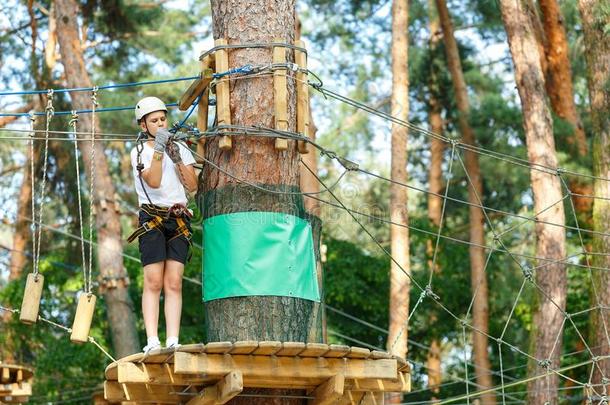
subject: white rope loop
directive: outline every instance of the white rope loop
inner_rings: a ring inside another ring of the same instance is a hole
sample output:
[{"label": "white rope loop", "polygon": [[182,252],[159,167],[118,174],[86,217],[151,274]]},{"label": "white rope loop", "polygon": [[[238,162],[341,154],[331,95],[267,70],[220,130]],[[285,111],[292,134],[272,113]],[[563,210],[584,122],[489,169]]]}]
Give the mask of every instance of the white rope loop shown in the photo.
[{"label": "white rope loop", "polygon": [[[90,195],[89,218],[89,240],[93,241],[93,228],[94,204],[96,199],[94,194],[95,188],[95,172],[96,168],[95,159],[95,150],[96,112],[96,108],[98,105],[97,98],[98,86],[94,86],[92,92],[91,99],[92,103],[91,122],[91,140],[90,163]],[[91,295],[92,285],[92,272],[93,254],[92,243],[89,243],[89,259],[88,274],[85,280],[86,292]]]},{"label": "white rope loop", "polygon": [[[43,163],[43,171],[40,189],[40,199],[39,208],[38,223],[34,222],[37,229],[37,237],[36,235],[37,243],[36,250],[34,253],[34,267],[33,272],[36,276],[39,272],[39,263],[41,243],[41,227],[39,223],[42,223],[42,215],[44,203],[46,183],[48,160],[48,155],[49,133],[50,123],[54,114],[53,99],[53,90],[49,88],[47,95],[46,115],[45,134],[44,154]],[[35,220],[35,213],[33,213],[34,218]]]},{"label": "white rope loop", "polygon": [[76,110],[72,110],[71,119],[68,125],[72,127],[74,146],[74,153],[76,174],[78,207],[81,247],[83,278],[84,289],[87,290],[87,279],[86,268],[85,247],[83,225],[82,205],[80,175],[80,169],[78,149],[78,138],[77,131],[78,115]]},{"label": "white rope loop", "polygon": [[[35,176],[34,167],[35,169],[34,160],[34,146],[35,128],[35,124],[36,118],[34,112],[30,112],[29,116],[30,120],[30,130],[31,128],[29,145],[30,147],[30,165],[31,207],[31,214],[33,219],[35,220]],[[32,231],[32,255],[34,255],[36,250],[36,226],[35,221],[30,224],[30,228]]]}]

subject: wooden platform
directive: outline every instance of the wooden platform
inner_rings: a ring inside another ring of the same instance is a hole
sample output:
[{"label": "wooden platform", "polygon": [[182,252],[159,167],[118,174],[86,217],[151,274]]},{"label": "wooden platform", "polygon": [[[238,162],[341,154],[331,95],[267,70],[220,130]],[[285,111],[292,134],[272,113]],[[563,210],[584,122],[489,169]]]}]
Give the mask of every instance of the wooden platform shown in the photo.
[{"label": "wooden platform", "polygon": [[382,404],[384,392],[408,392],[410,388],[410,367],[404,360],[384,352],[372,351],[364,348],[313,343],[241,341],[233,343],[225,342],[186,345],[175,349],[164,349],[153,351],[146,356],[142,353],[129,356],[109,365],[105,371],[104,396],[109,403],[146,403],[199,405],[206,404],[224,404],[248,388],[271,389],[290,389],[309,398],[308,404]]},{"label": "wooden platform", "polygon": [[15,365],[0,363],[0,403],[22,403],[27,402],[32,393],[32,385],[33,372],[31,368]]}]

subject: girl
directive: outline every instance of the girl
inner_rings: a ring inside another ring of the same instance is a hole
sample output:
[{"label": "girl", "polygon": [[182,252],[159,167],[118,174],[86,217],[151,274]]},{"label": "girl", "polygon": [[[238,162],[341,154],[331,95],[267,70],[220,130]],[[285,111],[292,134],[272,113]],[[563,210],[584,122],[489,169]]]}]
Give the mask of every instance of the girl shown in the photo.
[{"label": "girl", "polygon": [[146,97],[139,101],[135,108],[135,116],[143,134],[147,139],[139,143],[131,152],[131,160],[140,209],[139,216],[139,227],[128,239],[129,243],[139,236],[139,247],[144,274],[144,285],[142,299],[142,308],[147,337],[147,345],[142,349],[145,353],[161,347],[158,335],[159,302],[161,290],[164,289],[164,306],[166,322],[166,347],[178,347],[182,300],[182,277],[190,245],[190,211],[186,208],[187,198],[185,191],[192,192],[197,189],[197,178],[192,165],[196,162],[188,149],[180,144],[171,142],[171,134],[167,129],[167,109],[163,101],[155,97]]}]

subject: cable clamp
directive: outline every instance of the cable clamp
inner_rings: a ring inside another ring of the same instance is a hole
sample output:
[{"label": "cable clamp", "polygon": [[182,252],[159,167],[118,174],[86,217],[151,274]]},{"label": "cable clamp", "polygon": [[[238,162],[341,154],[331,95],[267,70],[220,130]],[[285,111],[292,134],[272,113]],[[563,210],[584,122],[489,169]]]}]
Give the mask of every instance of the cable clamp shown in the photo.
[{"label": "cable clamp", "polygon": [[558,167],[557,169],[556,167],[556,172],[557,176],[561,176],[563,174],[561,173],[566,173],[566,170],[562,168]]},{"label": "cable clamp", "polygon": [[346,170],[351,171],[356,171],[359,169],[359,165],[356,163],[342,157],[338,156],[337,155],[336,159]]},{"label": "cable clamp", "polygon": [[78,121],[78,117],[77,110],[71,110],[71,119],[69,122],[69,126],[73,126],[75,130],[75,128]]},{"label": "cable clamp", "polygon": [[524,267],[522,270],[522,272],[524,276],[528,281],[532,282],[533,280],[533,272],[530,268]]},{"label": "cable clamp", "polygon": [[457,139],[450,139],[449,141],[452,146],[452,147],[456,147],[459,143],[459,140]]},{"label": "cable clamp", "polygon": [[52,116],[54,114],[53,99],[54,90],[52,89],[48,89],[47,94],[47,103],[45,111],[46,111],[48,117]]},{"label": "cable clamp", "polygon": [[441,298],[436,294],[434,293],[431,287],[431,285],[427,285],[424,290],[423,293],[425,293],[425,297],[429,297],[435,300],[439,300]]},{"label": "cable clamp", "polygon": [[541,367],[547,370],[549,369],[551,365],[551,361],[548,359],[543,359],[545,360],[540,360],[537,362],[539,367]]},{"label": "cable clamp", "polygon": [[99,87],[98,86],[94,86],[92,89],[92,94],[91,98],[92,102],[95,106],[98,106],[99,105],[97,101],[97,93],[99,89]]},{"label": "cable clamp", "polygon": [[295,72],[297,72],[299,69],[299,65],[295,63],[289,62],[287,62],[286,65],[287,69],[291,70]]}]

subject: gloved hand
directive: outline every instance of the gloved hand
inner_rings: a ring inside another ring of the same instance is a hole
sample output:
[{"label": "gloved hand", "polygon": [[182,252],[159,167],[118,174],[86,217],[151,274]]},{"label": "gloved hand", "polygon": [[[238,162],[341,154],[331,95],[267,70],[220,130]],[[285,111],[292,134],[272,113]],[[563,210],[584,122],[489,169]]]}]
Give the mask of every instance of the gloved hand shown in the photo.
[{"label": "gloved hand", "polygon": [[167,143],[166,152],[169,157],[170,157],[174,164],[177,164],[182,162],[179,147],[176,143],[172,142]]},{"label": "gloved hand", "polygon": [[160,153],[162,153],[165,151],[168,140],[171,135],[171,133],[167,130],[163,128],[159,128],[156,133],[155,137],[154,150]]}]

